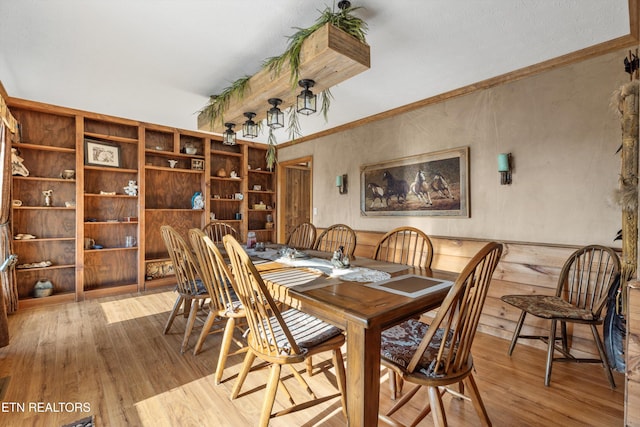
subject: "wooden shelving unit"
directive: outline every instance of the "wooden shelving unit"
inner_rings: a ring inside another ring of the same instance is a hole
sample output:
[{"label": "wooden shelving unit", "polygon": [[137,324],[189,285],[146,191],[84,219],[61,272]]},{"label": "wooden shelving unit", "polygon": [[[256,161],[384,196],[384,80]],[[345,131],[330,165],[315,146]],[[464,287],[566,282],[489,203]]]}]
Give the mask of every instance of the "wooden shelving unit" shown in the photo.
[{"label": "wooden shelving unit", "polygon": [[[51,265],[43,268],[22,268],[16,270],[19,303],[24,307],[165,287],[175,284],[175,278],[166,267],[169,257],[160,233],[160,226],[170,224],[186,238],[189,228],[202,228],[215,213],[215,220],[231,223],[245,240],[249,230],[256,232],[259,241],[276,241],[275,227],[267,228],[267,216],[275,221],[276,192],[275,173],[266,170],[265,148],[244,141],[232,146],[223,145],[218,136],[111,117],[37,103],[17,101],[8,107],[21,125],[20,139],[11,144],[18,150],[29,172],[28,176],[12,176],[12,198],[22,203],[12,207],[12,234],[31,234],[36,238],[12,241],[12,252],[18,254],[18,265],[51,261]],[[87,162],[86,140],[117,147],[120,154],[117,168]],[[33,298],[33,285],[43,277],[54,283],[54,295],[43,298]],[[139,189],[136,195],[125,194],[125,188],[130,181],[135,181]],[[205,206],[193,210],[192,199],[199,191]],[[44,190],[52,190],[52,206],[44,206]],[[63,170],[75,170],[75,178],[62,178]],[[137,243],[130,248],[125,245],[126,236],[132,236]],[[261,200],[266,209],[254,208]]]},{"label": "wooden shelving unit", "polygon": [[[77,179],[62,179],[60,173],[66,169],[76,169],[76,150],[75,135],[76,121],[74,116],[32,111],[25,109],[12,109],[13,114],[19,122],[21,127],[20,140],[12,145],[24,160],[24,165],[29,171],[29,176],[14,176],[12,188],[13,209],[12,214],[12,232],[15,237],[25,233],[36,237],[32,239],[17,239],[12,242],[13,250],[18,256],[18,266],[33,264],[48,261],[52,263],[49,267],[16,268],[17,287],[20,306],[27,306],[40,303],[40,299],[33,298],[33,287],[39,279],[49,279],[54,286],[55,301],[74,300],[76,288],[76,209],[75,205]],[[45,206],[43,191],[52,190],[51,206]]]}]

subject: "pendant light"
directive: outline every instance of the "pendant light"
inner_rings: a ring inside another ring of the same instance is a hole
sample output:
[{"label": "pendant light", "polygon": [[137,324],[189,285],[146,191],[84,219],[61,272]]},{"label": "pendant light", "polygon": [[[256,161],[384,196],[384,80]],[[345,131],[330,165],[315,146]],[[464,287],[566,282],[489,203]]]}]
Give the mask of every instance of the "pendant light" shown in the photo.
[{"label": "pendant light", "polygon": [[236,143],[236,132],[232,130],[235,125],[234,123],[225,123],[226,129],[223,134],[223,144],[228,145],[235,145]]},{"label": "pendant light", "polygon": [[272,108],[267,111],[267,125],[273,129],[281,128],[284,127],[284,114],[278,107],[282,102],[282,100],[278,98],[269,98],[268,103],[272,105]]},{"label": "pendant light", "polygon": [[316,106],[317,96],[310,91],[309,88],[314,86],[315,83],[314,80],[308,79],[301,79],[298,83],[303,89],[297,97],[297,112],[304,115],[309,115],[314,113],[317,111]]},{"label": "pendant light", "polygon": [[243,125],[243,137],[248,138],[253,138],[257,137],[258,131],[258,125],[252,120],[256,114],[252,112],[245,112],[244,115],[247,119]]}]

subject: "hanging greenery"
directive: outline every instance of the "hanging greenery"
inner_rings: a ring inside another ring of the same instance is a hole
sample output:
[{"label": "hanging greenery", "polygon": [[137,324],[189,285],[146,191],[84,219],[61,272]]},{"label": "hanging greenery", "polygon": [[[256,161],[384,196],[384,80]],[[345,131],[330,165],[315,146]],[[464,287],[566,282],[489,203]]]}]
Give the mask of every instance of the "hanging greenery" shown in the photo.
[{"label": "hanging greenery", "polygon": [[[279,56],[269,58],[263,62],[262,68],[270,71],[276,77],[280,75],[285,64],[289,64],[291,85],[294,89],[299,79],[300,63],[300,54],[303,42],[316,31],[329,23],[362,42],[366,43],[365,36],[368,29],[366,22],[352,14],[361,7],[352,7],[346,1],[346,6],[338,11],[334,8],[326,7],[314,24],[308,28],[297,28],[296,32],[290,36],[286,50]],[[224,124],[224,113],[232,99],[243,99],[247,85],[251,76],[245,76],[233,82],[219,94],[212,96],[208,104],[201,112],[210,123],[212,129],[216,123]],[[300,127],[295,108],[290,108],[289,119],[289,133],[291,140],[300,135]],[[268,136],[267,165],[271,170],[276,160],[275,151],[276,139],[271,129]],[[332,96],[328,89],[321,92],[321,111],[326,121]]]}]

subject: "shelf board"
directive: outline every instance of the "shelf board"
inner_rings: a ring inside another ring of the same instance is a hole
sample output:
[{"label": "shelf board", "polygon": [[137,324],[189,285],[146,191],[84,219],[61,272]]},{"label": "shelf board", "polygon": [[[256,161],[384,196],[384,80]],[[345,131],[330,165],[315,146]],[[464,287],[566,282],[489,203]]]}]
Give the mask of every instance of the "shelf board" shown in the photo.
[{"label": "shelf board", "polygon": [[112,252],[115,251],[121,251],[125,250],[127,251],[136,250],[139,248],[137,247],[108,247],[110,248],[94,249],[85,249],[84,252],[87,253]]},{"label": "shelf board", "polygon": [[272,212],[276,209],[253,209],[251,208],[247,210],[250,212]]},{"label": "shelf board", "polygon": [[126,173],[138,173],[138,169],[129,169],[112,167],[100,166],[85,165],[84,168],[86,170],[91,170],[105,172]]},{"label": "shelf board", "polygon": [[200,174],[204,173],[204,170],[185,169],[181,168],[173,168],[161,166],[146,165],[145,168],[147,170],[168,171],[168,172],[189,173],[196,173]]},{"label": "shelf board", "polygon": [[202,209],[196,209],[176,208],[147,208],[149,209],[145,209],[145,211],[149,212],[187,212],[202,213],[205,211]]},{"label": "shelf board", "polygon": [[15,148],[31,149],[36,150],[56,152],[63,153],[68,153],[75,154],[76,151],[75,148],[69,148],[50,146],[42,145],[38,144],[24,143],[14,143],[11,145]]},{"label": "shelf board", "polygon": [[23,272],[44,271],[49,270],[64,269],[71,268],[75,268],[75,264],[71,264],[67,265],[53,265],[46,267],[23,268],[14,268],[17,273]]},{"label": "shelf board", "polygon": [[220,181],[242,182],[242,178],[240,177],[236,178],[224,177],[211,176],[211,180]]},{"label": "shelf board", "polygon": [[273,194],[276,192],[272,190],[248,190],[249,193],[253,193],[268,194]]},{"label": "shelf board", "polygon": [[117,142],[126,143],[137,144],[139,139],[133,138],[115,136],[91,132],[88,132],[84,132],[85,137],[96,138]]},{"label": "shelf board", "polygon": [[87,225],[114,225],[133,224],[138,224],[138,221],[85,221],[84,224]]},{"label": "shelf board", "polygon": [[26,206],[22,205],[24,206],[13,206],[14,211],[15,210],[66,210],[75,211],[76,207],[54,206],[49,207],[39,206]]},{"label": "shelf board", "polygon": [[211,201],[214,202],[234,202],[238,203],[244,201],[240,199],[218,198],[211,198]]},{"label": "shelf board", "polygon": [[206,156],[199,154],[192,154],[182,153],[166,150],[145,149],[145,154],[152,155],[159,155],[163,157],[170,157],[189,158],[204,159]]},{"label": "shelf board", "polygon": [[273,174],[274,172],[275,171],[262,170],[261,168],[260,170],[254,169],[249,169],[248,171],[249,173],[266,174]]},{"label": "shelf board", "polygon": [[227,156],[242,157],[242,153],[230,152],[219,150],[211,150],[211,154],[214,154],[223,156]]},{"label": "shelf board", "polygon": [[84,193],[85,198],[86,197],[92,197],[113,198],[127,198],[136,199],[139,197],[137,196],[132,196],[125,194],[108,194],[88,193]]},{"label": "shelf board", "polygon": [[38,242],[36,243],[45,242],[69,241],[74,241],[77,239],[74,237],[61,237],[59,238],[46,238],[24,239],[13,239],[13,243],[17,243]]},{"label": "shelf board", "polygon": [[156,288],[165,287],[175,286],[177,282],[176,277],[172,275],[166,277],[148,280],[149,279],[145,280],[145,289],[147,290]]},{"label": "shelf board", "polygon": [[39,181],[39,182],[43,181],[50,182],[63,182],[74,183],[75,185],[76,180],[74,179],[65,179],[58,177],[51,177],[29,176],[25,177],[21,176],[13,176],[14,181],[15,180],[34,181]]}]

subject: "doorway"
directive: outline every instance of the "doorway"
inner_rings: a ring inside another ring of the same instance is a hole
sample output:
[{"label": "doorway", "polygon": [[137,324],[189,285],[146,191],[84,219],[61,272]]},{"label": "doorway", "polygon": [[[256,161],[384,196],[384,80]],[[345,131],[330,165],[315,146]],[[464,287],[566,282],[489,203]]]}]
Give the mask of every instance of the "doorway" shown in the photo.
[{"label": "doorway", "polygon": [[278,192],[279,198],[278,233],[278,242],[284,243],[288,235],[297,225],[303,222],[312,222],[312,157],[309,156],[278,163]]}]

